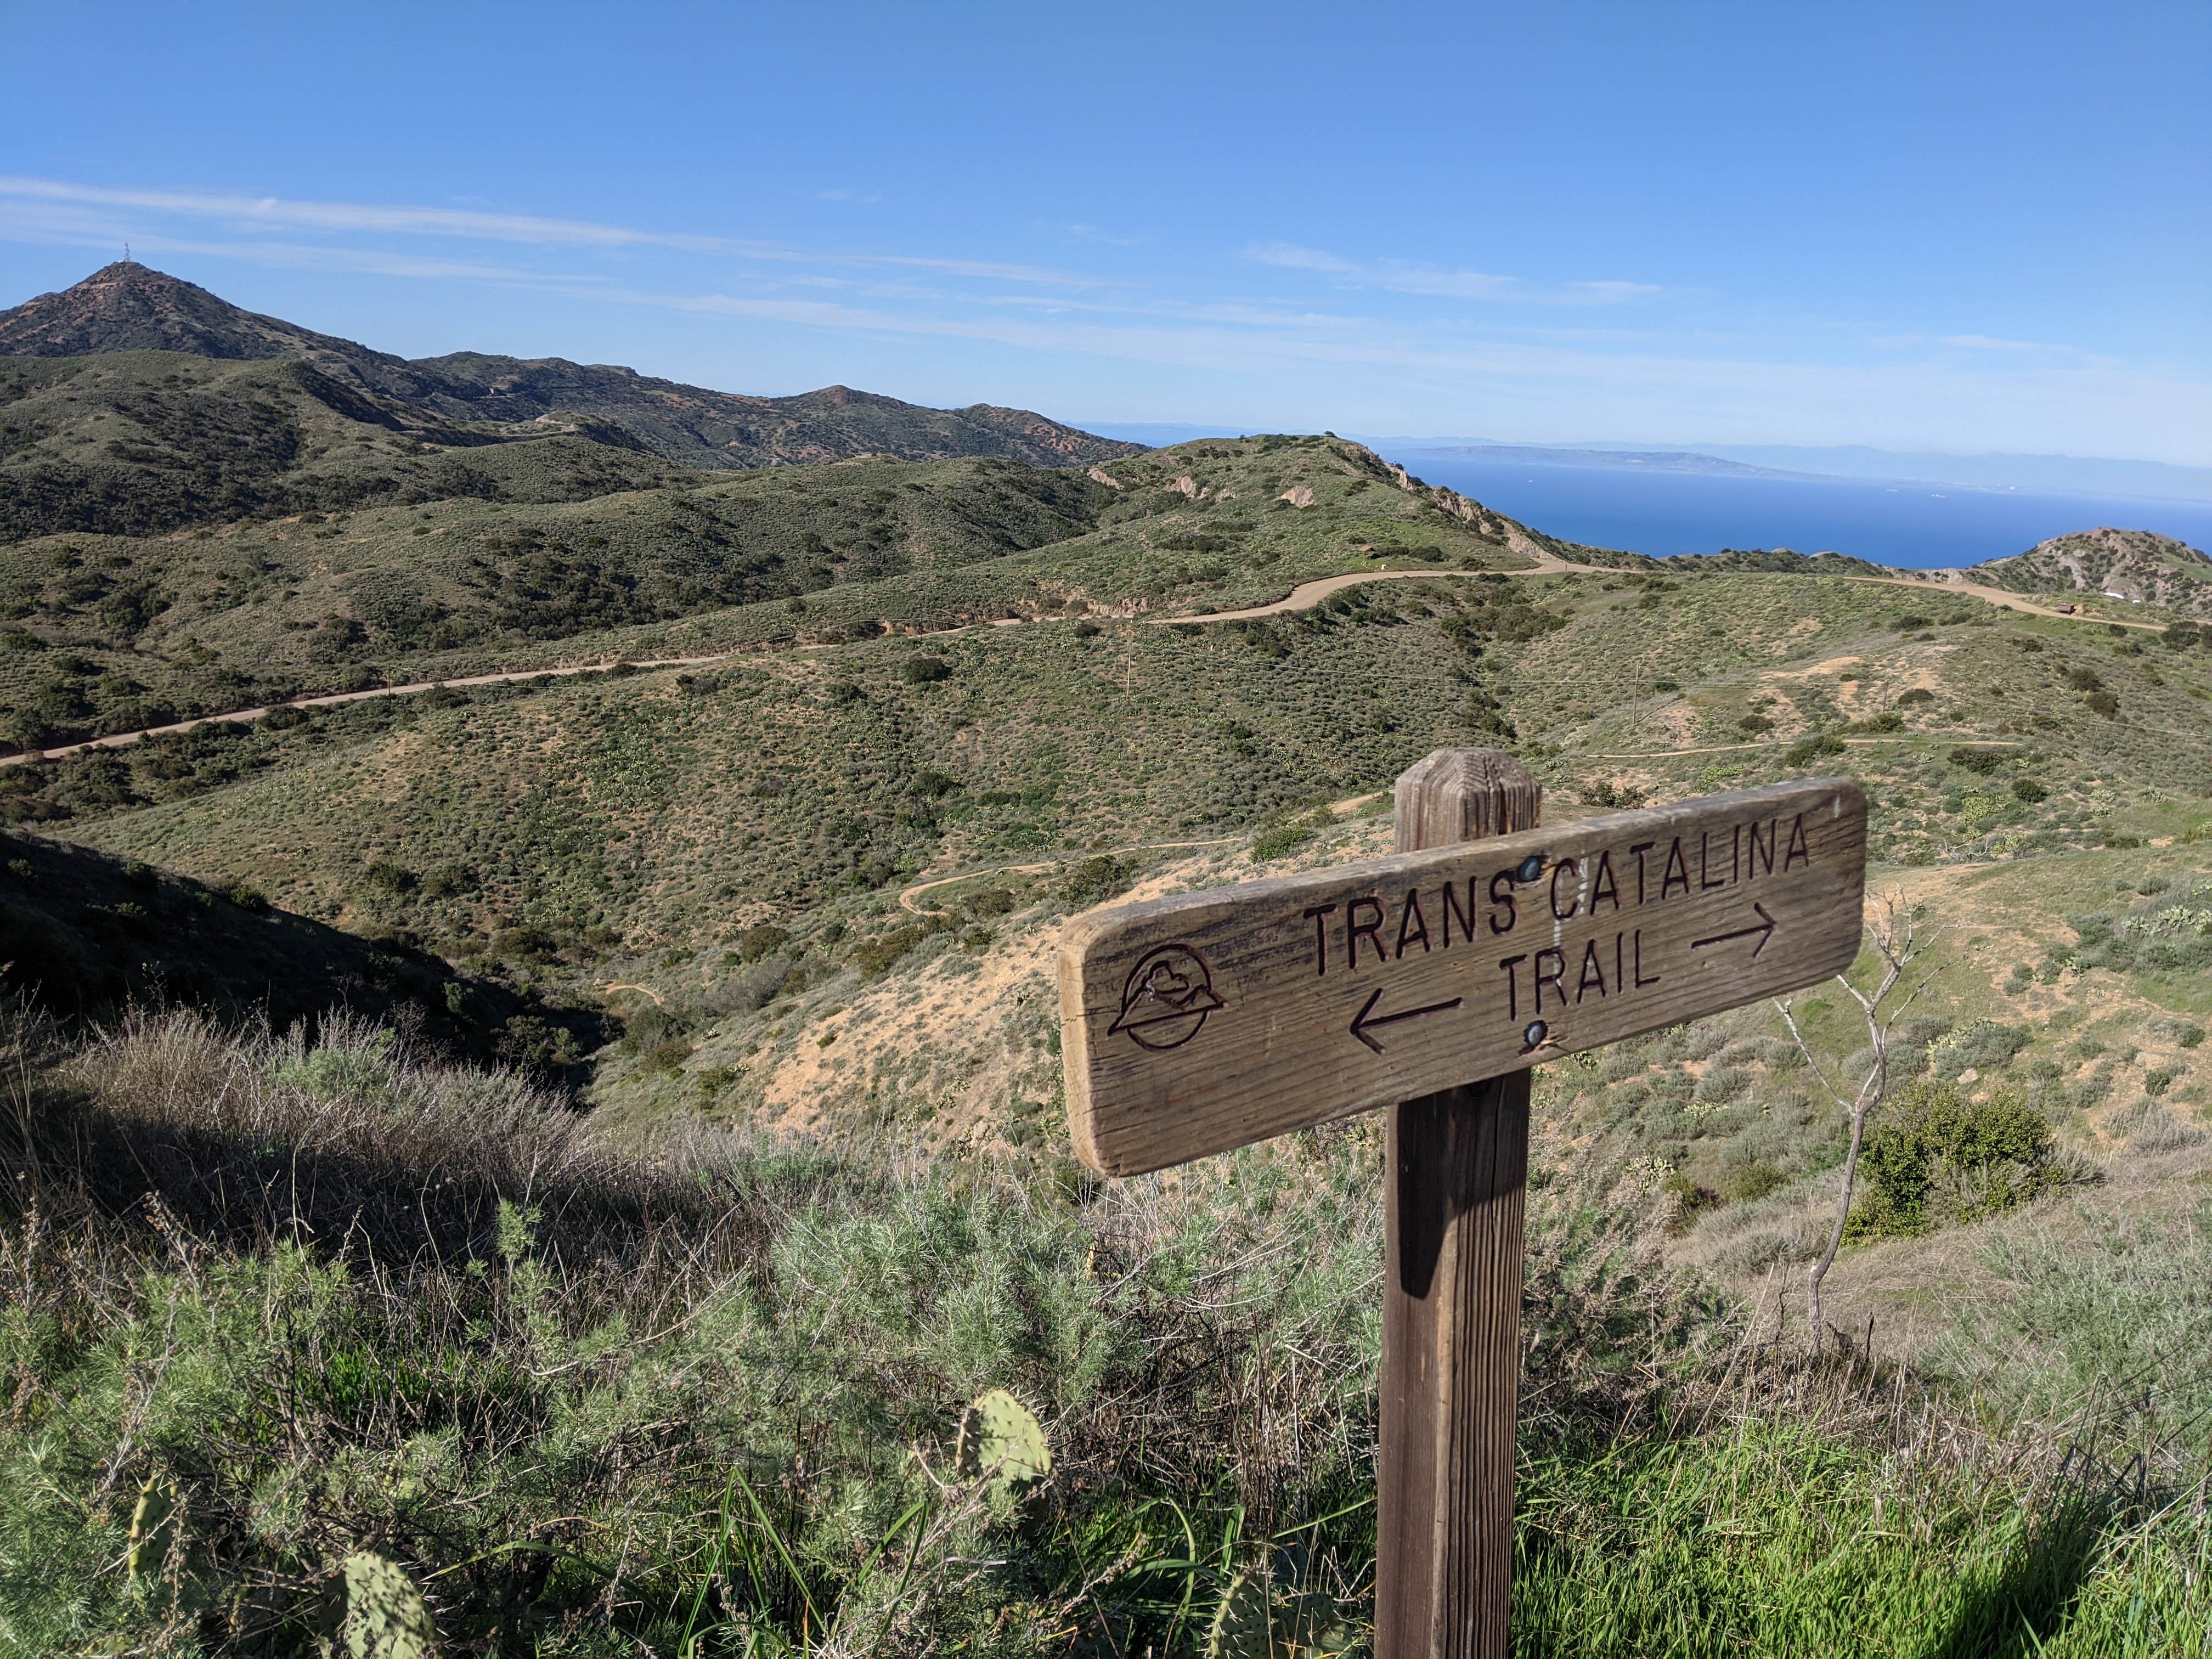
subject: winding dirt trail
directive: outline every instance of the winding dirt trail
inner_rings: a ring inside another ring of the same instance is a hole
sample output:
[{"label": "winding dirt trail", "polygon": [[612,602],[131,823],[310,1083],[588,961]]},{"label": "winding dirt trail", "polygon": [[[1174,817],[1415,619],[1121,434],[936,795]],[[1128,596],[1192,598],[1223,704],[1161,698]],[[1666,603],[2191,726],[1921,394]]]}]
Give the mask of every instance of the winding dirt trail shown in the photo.
[{"label": "winding dirt trail", "polygon": [[[420,695],[442,687],[462,688],[614,672],[618,666],[642,670],[710,665],[762,653],[755,647],[706,655],[599,662],[424,681],[358,691],[321,695],[203,716],[52,748],[0,757],[0,768],[64,758],[91,750],[127,747],[150,737],[183,733],[210,723],[246,724],[260,720],[278,707],[309,710],[378,698]],[[1281,600],[1259,606],[1176,617],[1145,617],[1138,620],[1154,626],[1261,619],[1311,608],[1346,588],[1374,582],[1426,579],[1467,579],[1497,574],[1521,576],[1618,574],[1608,568],[1571,563],[1527,538],[1515,537],[1513,550],[1533,561],[1531,568],[1504,573],[1458,570],[1398,569],[1351,572],[1299,583]],[[1961,571],[1944,571],[1937,580],[1848,575],[1844,580],[1972,597],[1996,605],[2054,620],[2163,632],[2162,623],[2116,620],[2040,605],[2016,593],[1967,580]],[[916,639],[948,637],[979,628],[1003,629],[1024,626],[1044,618],[1005,618],[914,635]],[[830,648],[819,643],[792,647],[802,652]]]},{"label": "winding dirt trail", "polygon": [[259,721],[277,708],[307,709],[343,705],[372,699],[419,695],[443,687],[460,688],[608,672],[624,665],[641,670],[719,663],[741,653],[707,656],[613,661],[456,678],[382,687],[355,692],[327,694],[206,715],[128,732],[112,734],[61,747],[0,757],[0,766],[25,764],[36,760],[57,760],[91,750],[130,746],[150,737],[182,733],[213,723],[246,724]]},{"label": "winding dirt trail", "polygon": [[[1397,580],[1474,577],[1486,573],[1455,570],[1421,570],[1357,571],[1297,584],[1285,599],[1270,604],[1231,611],[1178,617],[1146,617],[1140,619],[1150,625],[1165,626],[1181,623],[1216,623],[1263,618],[1310,608],[1338,592],[1363,584]],[[1537,574],[1515,571],[1514,574]]]},{"label": "winding dirt trail", "polygon": [[2040,605],[2016,593],[1967,580],[1962,571],[1948,570],[1937,573],[1938,580],[1907,578],[1851,576],[1846,580],[1908,587],[1924,592],[1932,590],[1969,595],[1997,605],[2056,620],[2094,623],[2102,622],[2112,626],[2163,633],[2166,624],[2102,617]]},{"label": "winding dirt trail", "polygon": [[[919,896],[932,890],[993,875],[1009,873],[1037,874],[1054,869],[1066,860],[1048,860],[1042,862],[988,866],[940,877],[908,887],[897,895],[900,906],[913,914],[926,914],[918,901]],[[1231,836],[1207,840],[1144,843],[1108,849],[1103,854],[1085,856],[1111,856],[1153,850],[1191,849],[1241,842],[1243,836]]]},{"label": "winding dirt trail", "polygon": [[[1763,739],[1716,745],[1632,752],[1587,751],[1588,758],[1632,760],[1674,757],[1708,754],[1717,754],[1768,748],[1784,748],[1796,740],[1793,739]],[[1946,741],[1939,733],[1902,733],[1874,737],[1840,738],[1837,740],[1851,746],[1869,746],[1889,743]],[[2024,739],[1972,738],[1959,740],[1975,748],[2025,747]]]}]

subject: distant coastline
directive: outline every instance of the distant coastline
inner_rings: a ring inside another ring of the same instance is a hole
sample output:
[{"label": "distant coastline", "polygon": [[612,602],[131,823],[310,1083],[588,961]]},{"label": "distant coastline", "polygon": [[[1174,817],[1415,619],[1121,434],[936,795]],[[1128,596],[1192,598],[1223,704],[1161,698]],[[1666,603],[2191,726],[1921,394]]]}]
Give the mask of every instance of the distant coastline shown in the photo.
[{"label": "distant coastline", "polygon": [[1626,459],[1611,465],[1536,459],[1557,453],[1504,448],[1419,451],[1407,447],[1383,452],[1431,483],[1448,485],[1501,512],[1566,539],[1659,556],[1782,546],[1804,552],[1830,550],[1894,567],[1921,568],[1963,567],[2022,552],[2048,538],[2105,526],[2154,531],[2203,549],[2212,545],[2212,503],[1792,474],[1701,457],[1711,467],[1657,465]]}]

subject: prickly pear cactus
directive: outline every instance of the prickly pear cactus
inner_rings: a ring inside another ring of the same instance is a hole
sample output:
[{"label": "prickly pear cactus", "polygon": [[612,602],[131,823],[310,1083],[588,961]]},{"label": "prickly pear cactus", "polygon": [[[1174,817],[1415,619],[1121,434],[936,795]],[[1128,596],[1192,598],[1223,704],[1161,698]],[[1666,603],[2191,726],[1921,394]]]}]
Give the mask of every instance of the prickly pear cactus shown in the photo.
[{"label": "prickly pear cactus", "polygon": [[1224,1591],[1210,1626],[1204,1650],[1205,1659],[1276,1659],[1276,1649],[1271,1627],[1270,1582],[1265,1570],[1253,1568],[1237,1574]]},{"label": "prickly pear cactus", "polygon": [[133,1582],[160,1577],[177,1532],[178,1498],[174,1489],[161,1482],[157,1475],[149,1475],[142,1488],[132,1514],[126,1559],[127,1576]]},{"label": "prickly pear cactus", "polygon": [[349,1659],[433,1659],[436,1652],[436,1629],[420,1591],[397,1565],[374,1553],[360,1552],[348,1558],[344,1565],[346,1601],[343,1638]]},{"label": "prickly pear cactus", "polygon": [[987,1479],[994,1491],[1006,1492],[1020,1484],[1044,1478],[1052,1467],[1049,1449],[1038,1419],[1006,1389],[992,1389],[976,1398],[965,1413],[960,1429],[957,1455],[957,1470],[964,1479]]}]

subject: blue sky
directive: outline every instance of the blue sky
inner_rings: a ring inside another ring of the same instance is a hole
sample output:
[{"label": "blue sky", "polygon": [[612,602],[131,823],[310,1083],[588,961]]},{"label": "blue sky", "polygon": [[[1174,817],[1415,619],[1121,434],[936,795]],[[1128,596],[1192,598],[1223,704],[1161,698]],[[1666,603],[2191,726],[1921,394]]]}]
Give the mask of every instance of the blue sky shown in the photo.
[{"label": "blue sky", "polygon": [[2212,5],[1055,6],[68,5],[0,1],[10,94],[0,108],[0,305],[70,283],[131,243],[138,257],[249,307],[414,356],[465,349],[609,362],[728,390],[782,393],[839,381],[939,405],[994,401],[1077,420],[1485,436],[1516,441],[1773,442],[2104,455],[2212,465]]}]

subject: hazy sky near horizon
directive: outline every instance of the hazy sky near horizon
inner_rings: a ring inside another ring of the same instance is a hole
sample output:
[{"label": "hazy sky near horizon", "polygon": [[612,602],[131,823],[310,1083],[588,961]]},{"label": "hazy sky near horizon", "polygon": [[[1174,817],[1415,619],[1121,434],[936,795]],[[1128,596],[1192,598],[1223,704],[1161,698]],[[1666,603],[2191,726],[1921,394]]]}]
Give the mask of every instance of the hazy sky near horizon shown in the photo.
[{"label": "hazy sky near horizon", "polygon": [[137,257],[252,308],[414,357],[468,349],[609,362],[727,390],[787,393],[837,381],[933,404],[1006,403],[1073,420],[1485,436],[1514,441],[1772,442],[2100,455],[2212,464],[2212,5],[133,5],[0,2],[11,95],[0,108],[0,307],[71,283],[130,245]]}]

